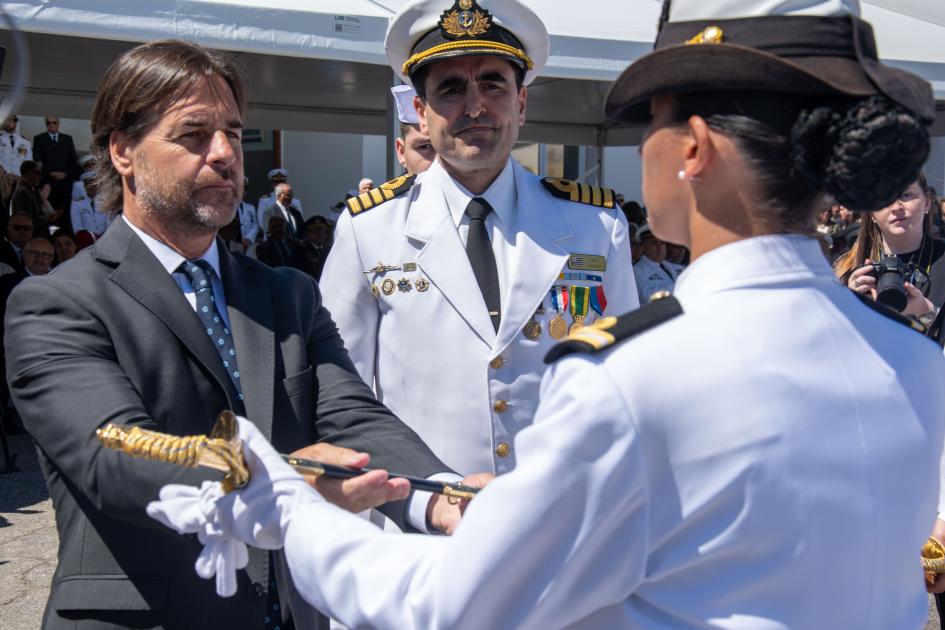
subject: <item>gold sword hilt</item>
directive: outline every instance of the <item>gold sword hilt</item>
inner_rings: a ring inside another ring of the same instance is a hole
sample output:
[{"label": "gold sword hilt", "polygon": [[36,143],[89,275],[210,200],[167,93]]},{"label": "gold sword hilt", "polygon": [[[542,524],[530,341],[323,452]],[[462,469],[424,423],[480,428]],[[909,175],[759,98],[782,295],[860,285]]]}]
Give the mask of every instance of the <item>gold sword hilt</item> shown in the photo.
[{"label": "gold sword hilt", "polygon": [[224,492],[228,493],[235,489],[244,487],[249,480],[250,473],[242,453],[242,445],[239,438],[236,417],[231,411],[225,410],[219,415],[210,435],[177,436],[140,428],[109,424],[97,430],[96,435],[106,448],[119,450],[134,457],[192,468],[202,466],[226,473],[222,482]]}]

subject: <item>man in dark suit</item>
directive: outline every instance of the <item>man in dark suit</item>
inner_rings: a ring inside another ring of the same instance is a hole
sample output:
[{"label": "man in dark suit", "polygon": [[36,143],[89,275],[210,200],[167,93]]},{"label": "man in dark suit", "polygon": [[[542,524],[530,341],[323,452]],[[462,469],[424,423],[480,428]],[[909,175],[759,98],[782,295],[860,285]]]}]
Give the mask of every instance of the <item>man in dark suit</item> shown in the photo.
[{"label": "man in dark suit", "polygon": [[[60,121],[57,116],[45,116],[46,133],[36,135],[33,139],[33,160],[42,164],[43,184],[48,183],[51,188],[49,200],[53,208],[65,210],[69,207],[73,184],[79,174],[78,158],[72,137],[59,131]],[[66,212],[65,216],[67,221],[70,213]],[[68,223],[60,227],[69,228]]]},{"label": "man in dark suit", "polygon": [[0,261],[19,271],[23,270],[24,264],[22,251],[26,243],[33,238],[34,228],[32,216],[24,213],[14,213],[8,220],[6,228],[6,238],[0,240]]},{"label": "man in dark suit", "polygon": [[280,216],[275,214],[270,216],[268,226],[267,239],[259,244],[256,249],[256,258],[270,267],[288,266],[295,244],[286,238],[286,221]]},{"label": "man in dark suit", "polygon": [[292,186],[287,181],[276,185],[274,191],[275,201],[268,210],[263,212],[264,225],[269,225],[269,219],[274,216],[281,216],[286,222],[286,235],[291,240],[301,240],[304,220],[301,212],[292,205],[295,196]]},{"label": "man in dark suit", "polygon": [[307,220],[304,225],[304,237],[296,246],[289,259],[289,265],[311,276],[317,281],[319,280],[332,244],[332,231],[324,217],[317,215]]},{"label": "man in dark suit", "polygon": [[[25,279],[11,294],[6,318],[7,370],[13,400],[40,451],[43,470],[55,509],[60,540],[59,557],[43,624],[49,630],[130,627],[260,629],[283,624],[289,611],[297,628],[317,627],[316,614],[295,593],[281,556],[253,551],[232,598],[216,597],[213,582],[199,579],[193,570],[201,543],[169,532],[147,516],[145,507],[167,483],[199,484],[216,473],[139,460],[102,447],[94,432],[107,422],[134,425],[180,435],[207,434],[220,410],[230,409],[251,419],[280,450],[347,466],[367,465],[427,477],[446,470],[413,432],[379,404],[350,361],[314,281],[293,269],[272,269],[241,255],[230,254],[214,234],[232,220],[242,195],[243,159],[241,146],[244,94],[242,77],[227,57],[181,41],[158,41],[125,52],[103,76],[91,121],[103,208],[123,211],[100,240],[46,277]],[[460,515],[444,498],[409,494],[409,485],[378,470],[348,481],[319,480],[316,487],[330,500],[356,512],[381,503],[394,521],[423,529],[427,523],[449,530]]]}]

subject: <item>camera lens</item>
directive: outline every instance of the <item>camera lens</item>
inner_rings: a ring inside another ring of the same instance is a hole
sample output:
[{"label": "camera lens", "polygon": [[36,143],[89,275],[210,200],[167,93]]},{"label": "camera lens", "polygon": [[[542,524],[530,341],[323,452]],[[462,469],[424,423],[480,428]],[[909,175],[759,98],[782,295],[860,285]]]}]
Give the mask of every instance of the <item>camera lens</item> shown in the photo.
[{"label": "camera lens", "polygon": [[907,304],[907,295],[904,287],[903,266],[897,257],[890,256],[877,265],[877,280],[876,284],[877,302],[901,312]]}]

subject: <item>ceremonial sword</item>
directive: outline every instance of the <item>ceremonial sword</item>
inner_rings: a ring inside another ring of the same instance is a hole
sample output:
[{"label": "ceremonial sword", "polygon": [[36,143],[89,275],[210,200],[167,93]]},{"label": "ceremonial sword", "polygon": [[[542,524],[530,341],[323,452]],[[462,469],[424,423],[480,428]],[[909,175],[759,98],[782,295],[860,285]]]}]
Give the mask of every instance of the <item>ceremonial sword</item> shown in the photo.
[{"label": "ceremonial sword", "polygon": [[[105,447],[118,450],[135,457],[193,468],[199,466],[213,469],[226,473],[222,483],[225,493],[244,487],[250,479],[250,472],[243,456],[236,417],[231,411],[225,410],[219,416],[210,435],[177,436],[140,428],[109,424],[97,430],[96,434]],[[335,479],[351,479],[367,473],[374,469],[362,468],[348,468],[282,454],[283,460],[300,474]],[[452,499],[471,500],[480,489],[457,483],[437,481],[390,473],[389,479],[406,479],[413,490],[425,491],[444,495]]]}]

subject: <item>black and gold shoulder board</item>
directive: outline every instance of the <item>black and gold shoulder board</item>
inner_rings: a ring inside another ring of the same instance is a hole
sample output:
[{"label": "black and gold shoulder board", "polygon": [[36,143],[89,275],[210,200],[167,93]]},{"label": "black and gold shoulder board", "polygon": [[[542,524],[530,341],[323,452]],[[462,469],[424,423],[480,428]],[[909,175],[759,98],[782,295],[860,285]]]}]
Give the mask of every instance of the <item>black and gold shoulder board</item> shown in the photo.
[{"label": "black and gold shoulder board", "polygon": [[352,216],[371,209],[407,192],[412,187],[416,174],[407,174],[383,184],[378,187],[347,200],[347,206]]},{"label": "black and gold shoulder board", "polygon": [[923,324],[909,317],[904,316],[890,307],[877,303],[872,299],[858,292],[850,290],[864,304],[873,310],[889,318],[922,334],[925,334],[927,329]]},{"label": "black and gold shoulder board", "polygon": [[565,356],[579,352],[590,353],[600,351],[617,343],[634,337],[682,314],[683,310],[677,299],[671,296],[650,303],[618,317],[605,317],[590,325],[578,329],[552,348],[544,358],[544,363],[549,364]]},{"label": "black and gold shoulder board", "polygon": [[553,196],[575,202],[611,209],[616,208],[615,193],[612,189],[584,184],[565,179],[547,177],[542,179],[542,183]]}]

